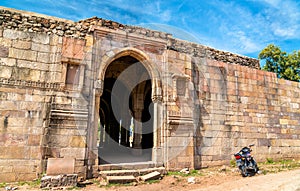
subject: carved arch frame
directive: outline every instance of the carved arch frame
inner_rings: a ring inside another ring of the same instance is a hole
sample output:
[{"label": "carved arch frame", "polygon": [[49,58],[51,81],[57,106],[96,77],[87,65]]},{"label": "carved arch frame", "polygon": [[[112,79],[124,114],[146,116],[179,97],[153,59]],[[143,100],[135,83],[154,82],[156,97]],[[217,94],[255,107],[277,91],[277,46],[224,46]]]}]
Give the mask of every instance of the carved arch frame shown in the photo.
[{"label": "carved arch frame", "polygon": [[[93,118],[94,122],[97,122],[99,119],[100,99],[103,92],[104,86],[104,80],[106,71],[109,65],[115,60],[124,56],[131,56],[137,59],[146,69],[150,76],[151,80],[151,92],[152,90],[151,99],[154,104],[153,129],[154,129],[153,134],[153,142],[152,161],[156,163],[161,161],[161,159],[158,159],[158,155],[162,155],[156,153],[160,144],[161,134],[157,129],[162,127],[162,119],[160,119],[161,115],[162,91],[162,83],[159,71],[155,63],[152,62],[150,57],[147,54],[140,50],[132,47],[127,47],[125,48],[116,48],[112,50],[107,51],[101,58],[101,62],[99,64],[97,79],[95,79],[95,97],[94,114]],[[97,139],[98,138],[94,137],[92,143],[92,147],[95,154],[97,147]],[[95,123],[92,132],[96,132],[98,128],[98,123]],[[95,136],[98,133],[94,133]]]}]

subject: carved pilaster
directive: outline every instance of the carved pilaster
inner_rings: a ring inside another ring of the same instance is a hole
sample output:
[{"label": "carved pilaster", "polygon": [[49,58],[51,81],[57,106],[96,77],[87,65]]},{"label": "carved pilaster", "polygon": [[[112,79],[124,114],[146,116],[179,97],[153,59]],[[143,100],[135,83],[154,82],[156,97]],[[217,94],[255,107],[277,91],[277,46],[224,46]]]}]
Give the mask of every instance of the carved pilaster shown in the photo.
[{"label": "carved pilaster", "polygon": [[103,80],[95,80],[94,83],[94,87],[96,90],[96,92],[97,96],[101,96],[103,92],[104,87],[104,83]]},{"label": "carved pilaster", "polygon": [[151,96],[152,102],[157,103],[161,103],[163,98],[162,97],[162,92],[161,81],[156,78],[154,78],[152,84],[153,82],[152,89],[152,98]]}]

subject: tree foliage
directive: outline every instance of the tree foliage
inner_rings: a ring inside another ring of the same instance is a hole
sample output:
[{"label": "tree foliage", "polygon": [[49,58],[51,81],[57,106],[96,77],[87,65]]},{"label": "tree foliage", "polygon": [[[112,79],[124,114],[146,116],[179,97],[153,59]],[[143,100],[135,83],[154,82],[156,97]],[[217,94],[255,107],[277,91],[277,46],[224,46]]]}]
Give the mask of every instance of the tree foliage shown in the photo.
[{"label": "tree foliage", "polygon": [[263,68],[261,69],[268,71],[276,73],[278,78],[281,78],[294,81],[300,81],[300,51],[294,51],[293,53],[289,54],[288,54],[280,49],[281,48],[275,45],[271,44],[270,44],[260,52],[258,58],[262,60],[265,60],[265,64]]}]

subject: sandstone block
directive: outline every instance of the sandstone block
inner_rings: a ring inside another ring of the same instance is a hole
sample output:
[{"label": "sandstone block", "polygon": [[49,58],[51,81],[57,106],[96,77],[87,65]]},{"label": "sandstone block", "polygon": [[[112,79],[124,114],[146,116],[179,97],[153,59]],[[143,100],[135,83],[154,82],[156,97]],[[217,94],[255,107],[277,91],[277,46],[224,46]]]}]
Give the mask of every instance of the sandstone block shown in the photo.
[{"label": "sandstone block", "polygon": [[15,66],[16,64],[16,59],[10,58],[0,58],[0,61],[1,65],[11,66]]},{"label": "sandstone block", "polygon": [[4,29],[3,33],[3,37],[9,39],[23,39],[30,40],[30,33],[25,32],[21,31],[14,30],[8,29]]},{"label": "sandstone block", "polygon": [[84,174],[86,171],[86,166],[75,166],[74,171],[75,173],[80,174]]},{"label": "sandstone block", "polygon": [[7,56],[8,58],[9,52],[9,48],[5,46],[1,45],[0,46],[0,57],[6,58]]},{"label": "sandstone block", "polygon": [[35,33],[32,38],[32,41],[36,43],[45,44],[49,44],[50,42],[50,38],[47,34],[43,33]]},{"label": "sandstone block", "polygon": [[25,79],[24,77],[23,79],[31,81],[40,81],[41,75],[40,76],[41,72],[37,70],[29,70],[29,76],[26,75]]},{"label": "sandstone block", "polygon": [[17,181],[17,177],[16,177],[14,172],[9,173],[1,172],[0,173],[0,178],[1,182],[13,182]]},{"label": "sandstone block", "polygon": [[78,59],[83,59],[84,55],[84,50],[83,52],[84,44],[84,40],[75,39],[71,38],[63,38],[62,56],[64,57]]},{"label": "sandstone block", "polygon": [[42,65],[44,65],[42,63],[49,63],[50,58],[50,54],[49,53],[39,52],[38,51],[37,58],[37,62],[41,62],[41,66]]},{"label": "sandstone block", "polygon": [[12,68],[10,67],[4,66],[0,66],[0,77],[5,78],[10,78],[12,74]]},{"label": "sandstone block", "polygon": [[41,159],[41,153],[42,155],[41,151],[42,153],[41,148],[40,146],[31,146],[30,149],[30,159],[34,159],[39,160]]},{"label": "sandstone block", "polygon": [[23,181],[27,180],[32,181],[36,179],[37,177],[37,173],[35,172],[32,172],[28,173],[18,173],[17,177],[15,173],[16,179],[16,181]]},{"label": "sandstone block", "polygon": [[287,125],[288,123],[288,119],[279,119],[280,124],[283,125]]},{"label": "sandstone block", "polygon": [[37,56],[37,52],[29,50],[24,50],[12,48],[10,48],[9,51],[9,57],[11,58],[24,59],[22,60],[36,61]]},{"label": "sandstone block", "polygon": [[93,45],[93,36],[88,35],[87,34],[85,38],[86,42],[85,46],[90,47],[94,46]]},{"label": "sandstone block", "polygon": [[5,173],[12,173],[13,171],[13,167],[11,166],[5,165],[7,166],[0,166],[0,172]]},{"label": "sandstone block", "polygon": [[61,53],[62,51],[62,46],[60,45],[56,45],[58,46],[50,46],[50,53]]},{"label": "sandstone block", "polygon": [[12,47],[19,49],[24,49],[29,50],[31,47],[31,42],[29,41],[17,40],[13,40]]},{"label": "sandstone block", "polygon": [[7,47],[11,47],[12,45],[12,40],[10,39],[4,38],[0,38],[0,45]]},{"label": "sandstone block", "polygon": [[153,180],[157,179],[161,177],[161,175],[158,171],[154,171],[154,172],[149,173],[140,177],[142,181],[143,180],[144,181]]},{"label": "sandstone block", "polygon": [[46,53],[50,52],[50,45],[46,44],[32,43],[32,45],[31,50],[41,52],[48,52]]},{"label": "sandstone block", "polygon": [[48,140],[52,147],[67,147],[69,144],[69,136],[59,135],[51,134],[53,135],[49,135],[48,137]]},{"label": "sandstone block", "polygon": [[28,146],[39,146],[41,141],[41,135],[28,135]]},{"label": "sandstone block", "polygon": [[65,158],[69,158],[84,159],[85,157],[85,150],[87,149],[83,148],[62,148],[61,151],[60,156]]},{"label": "sandstone block", "polygon": [[86,141],[84,137],[82,136],[72,136],[70,139],[70,145],[71,147],[75,147],[84,148],[86,145]]},{"label": "sandstone block", "polygon": [[28,159],[29,155],[29,147],[15,146],[12,146],[8,147],[0,147],[1,151],[4,151],[0,153],[0,157],[2,158],[9,159],[23,159],[27,157]]},{"label": "sandstone block", "polygon": [[62,58],[60,51],[59,53],[50,53],[50,55],[49,62],[52,63],[57,63],[61,62]]},{"label": "sandstone block", "polygon": [[75,159],[73,158],[49,158],[48,157],[47,168],[46,174],[49,175],[69,174],[73,174],[74,173],[75,165]]},{"label": "sandstone block", "polygon": [[29,165],[31,166],[27,165],[19,164],[20,165],[16,165],[13,167],[13,171],[17,173],[30,173],[35,172],[35,169],[33,165]]},{"label": "sandstone block", "polygon": [[177,158],[178,162],[182,163],[187,162],[191,162],[191,157],[189,156],[184,157],[180,156],[178,157]]},{"label": "sandstone block", "polygon": [[20,68],[25,68],[36,69],[36,67],[37,63],[35,62],[24,60],[18,60],[17,62],[17,66]]},{"label": "sandstone block", "polygon": [[49,44],[53,46],[57,46],[57,45],[62,43],[62,37],[61,37],[57,35],[51,35],[49,40],[50,40]]}]

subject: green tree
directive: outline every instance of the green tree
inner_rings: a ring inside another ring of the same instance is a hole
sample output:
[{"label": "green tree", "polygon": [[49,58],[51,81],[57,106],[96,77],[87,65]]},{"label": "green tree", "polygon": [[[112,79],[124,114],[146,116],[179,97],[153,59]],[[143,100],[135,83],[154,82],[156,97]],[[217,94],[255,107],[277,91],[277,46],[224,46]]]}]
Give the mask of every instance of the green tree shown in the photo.
[{"label": "green tree", "polygon": [[261,51],[258,57],[261,60],[265,60],[265,64],[263,68],[261,69],[268,71],[276,73],[278,78],[281,78],[294,81],[300,81],[300,51],[296,51],[292,52],[294,53],[288,54],[280,49],[281,48],[275,45],[271,44],[265,48]]}]

